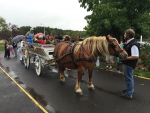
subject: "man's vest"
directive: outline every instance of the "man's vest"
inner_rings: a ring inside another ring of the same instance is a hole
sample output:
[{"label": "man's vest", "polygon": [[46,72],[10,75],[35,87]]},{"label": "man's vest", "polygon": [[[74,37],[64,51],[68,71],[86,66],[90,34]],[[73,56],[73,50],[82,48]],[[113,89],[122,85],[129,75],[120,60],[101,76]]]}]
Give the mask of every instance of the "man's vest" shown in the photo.
[{"label": "man's vest", "polygon": [[[128,44],[124,44],[124,47],[123,47],[126,51],[128,54],[128,56],[131,56],[131,49],[133,45],[137,46],[140,53],[140,51],[139,46],[136,40],[135,39],[131,40]],[[136,60],[122,60],[122,63],[131,67],[134,69],[135,69],[138,59],[134,59]]]}]

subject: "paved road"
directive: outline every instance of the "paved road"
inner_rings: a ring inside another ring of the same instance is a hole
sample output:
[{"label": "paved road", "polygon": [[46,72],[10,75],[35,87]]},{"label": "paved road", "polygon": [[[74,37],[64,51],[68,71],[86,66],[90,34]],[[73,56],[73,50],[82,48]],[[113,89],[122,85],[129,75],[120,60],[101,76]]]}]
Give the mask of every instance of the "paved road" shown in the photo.
[{"label": "paved road", "polygon": [[42,113],[42,110],[32,102],[32,100],[27,97],[22,90],[15,85],[13,81],[11,81],[9,77],[5,75],[3,71],[1,69],[0,71],[0,98],[1,96],[0,103],[0,113]]},{"label": "paved road", "polygon": [[[66,71],[66,82],[65,86],[60,83],[57,69],[53,68],[51,71],[44,69],[43,75],[42,77],[38,77],[35,72],[34,67],[31,63],[30,69],[25,69],[22,64],[20,64],[19,60],[12,58],[9,60],[3,58],[3,55],[1,55],[0,64],[1,62],[2,66],[9,74],[13,78],[38,101],[40,105],[42,105],[45,109],[51,113],[150,113],[150,80],[142,79],[135,76],[135,91],[133,100],[127,100],[120,97],[122,91],[125,87],[125,82],[122,74],[120,74],[99,69],[95,69],[93,73],[93,82],[95,86],[95,91],[91,91],[87,89],[87,73],[85,70],[85,75],[83,76],[83,80],[81,84],[82,89],[84,94],[81,96],[77,95],[74,90],[76,79],[76,70]],[[12,96],[11,101],[18,103],[22,97],[22,101],[27,101],[32,108],[37,112],[39,112],[39,108],[35,105],[33,105],[33,102],[29,99],[27,97],[18,87],[14,85],[12,81],[6,76],[1,72],[0,74],[6,79],[1,79],[4,83],[8,82],[9,86],[14,87],[16,93],[9,94],[9,92],[12,92],[11,88],[8,89],[5,95],[9,95]],[[12,103],[9,107],[6,101],[5,103],[5,97],[0,95],[3,99],[2,103],[0,99],[0,105],[4,103],[1,109],[4,111],[13,111],[13,109],[9,109],[11,107],[19,111],[20,106],[29,112],[27,113],[36,113],[29,110],[23,102],[19,102],[23,104],[17,104],[15,108]],[[7,87],[7,85],[1,85],[1,90],[5,90]],[[7,109],[3,106],[8,106]],[[20,97],[16,94],[19,93]]]}]

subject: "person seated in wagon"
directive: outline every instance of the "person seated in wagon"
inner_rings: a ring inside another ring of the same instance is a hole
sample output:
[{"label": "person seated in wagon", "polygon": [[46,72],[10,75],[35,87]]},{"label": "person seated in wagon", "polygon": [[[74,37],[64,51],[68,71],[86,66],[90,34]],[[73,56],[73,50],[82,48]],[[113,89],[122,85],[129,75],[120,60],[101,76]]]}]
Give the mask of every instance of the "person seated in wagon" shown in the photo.
[{"label": "person seated in wagon", "polygon": [[65,35],[63,39],[63,41],[70,41],[70,39],[69,35]]},{"label": "person seated in wagon", "polygon": [[38,43],[38,37],[37,37],[33,39],[33,43]]},{"label": "person seated in wagon", "polygon": [[51,44],[56,45],[57,43],[54,37],[52,36],[47,35],[46,38],[46,44]]},{"label": "person seated in wagon", "polygon": [[43,40],[44,36],[40,35],[38,37],[38,43],[41,44],[45,44],[47,43]]},{"label": "person seated in wagon", "polygon": [[32,43],[33,41],[34,34],[33,30],[35,29],[31,28],[30,31],[27,32],[25,36],[27,37],[27,42],[28,42]]},{"label": "person seated in wagon", "polygon": [[55,44],[55,42],[54,37],[50,37],[50,44]]},{"label": "person seated in wagon", "polygon": [[50,44],[49,35],[46,35],[45,40],[46,44]]}]

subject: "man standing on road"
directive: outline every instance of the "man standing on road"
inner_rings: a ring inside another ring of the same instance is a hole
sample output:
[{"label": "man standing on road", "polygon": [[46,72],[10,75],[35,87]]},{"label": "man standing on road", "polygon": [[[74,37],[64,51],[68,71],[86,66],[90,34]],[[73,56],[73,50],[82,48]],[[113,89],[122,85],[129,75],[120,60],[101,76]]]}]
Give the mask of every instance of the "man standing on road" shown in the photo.
[{"label": "man standing on road", "polygon": [[123,64],[124,71],[124,75],[127,86],[127,89],[126,89],[122,91],[126,94],[122,94],[121,97],[127,99],[131,99],[133,98],[134,88],[134,82],[133,73],[137,63],[139,56],[139,47],[137,41],[134,39],[135,33],[133,29],[127,29],[124,34],[124,38],[126,41],[125,45],[124,43],[124,48],[128,54],[128,56],[125,60],[121,60]]},{"label": "man standing on road", "polygon": [[15,55],[14,59],[15,58],[17,58],[18,57],[17,52],[17,43],[19,42],[13,42],[12,44]]}]

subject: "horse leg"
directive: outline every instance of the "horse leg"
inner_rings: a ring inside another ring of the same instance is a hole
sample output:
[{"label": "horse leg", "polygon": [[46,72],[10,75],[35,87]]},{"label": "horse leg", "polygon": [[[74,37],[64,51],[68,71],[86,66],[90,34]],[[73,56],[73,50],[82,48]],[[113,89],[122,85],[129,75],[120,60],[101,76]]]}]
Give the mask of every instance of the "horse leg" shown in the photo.
[{"label": "horse leg", "polygon": [[88,70],[89,78],[88,84],[88,88],[94,90],[95,88],[92,82],[92,76],[93,68],[89,68]]},{"label": "horse leg", "polygon": [[64,75],[65,68],[62,66],[58,66],[59,70],[60,80],[62,84],[63,82],[63,85],[66,81]]},{"label": "horse leg", "polygon": [[78,67],[77,73],[78,73],[77,81],[76,84],[75,89],[76,93],[80,94],[81,96],[83,94],[82,89],[81,91],[80,85],[82,78],[82,76],[84,72],[84,67]]}]

